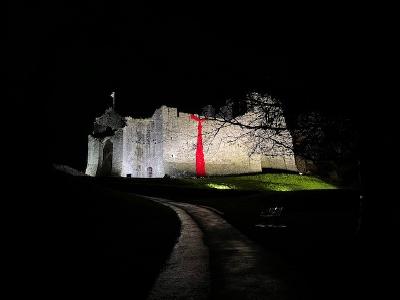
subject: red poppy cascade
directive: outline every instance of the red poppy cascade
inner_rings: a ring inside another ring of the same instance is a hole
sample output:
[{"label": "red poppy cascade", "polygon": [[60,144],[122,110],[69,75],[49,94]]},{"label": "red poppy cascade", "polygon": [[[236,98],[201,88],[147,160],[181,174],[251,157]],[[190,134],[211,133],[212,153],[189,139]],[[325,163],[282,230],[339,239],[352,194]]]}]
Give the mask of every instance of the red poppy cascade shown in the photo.
[{"label": "red poppy cascade", "polygon": [[205,164],[203,148],[202,131],[202,122],[206,120],[205,118],[201,119],[202,118],[197,117],[193,114],[191,114],[191,119],[199,123],[197,128],[198,132],[197,138],[196,159],[196,176],[199,177],[203,177],[206,175],[205,168]]}]

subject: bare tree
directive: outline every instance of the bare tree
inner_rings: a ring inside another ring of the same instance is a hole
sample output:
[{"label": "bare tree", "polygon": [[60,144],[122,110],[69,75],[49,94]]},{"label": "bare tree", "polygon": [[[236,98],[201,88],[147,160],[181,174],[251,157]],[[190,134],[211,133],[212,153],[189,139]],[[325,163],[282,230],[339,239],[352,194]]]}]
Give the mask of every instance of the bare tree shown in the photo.
[{"label": "bare tree", "polygon": [[[216,111],[208,106],[202,112],[210,119],[215,121],[217,125],[209,134],[215,136],[222,130],[229,133],[228,142],[235,142],[239,140],[250,148],[250,154],[259,154],[267,156],[286,156],[296,154],[297,161],[307,166],[299,171],[312,170],[307,165],[313,165],[312,171],[326,173],[320,175],[325,175],[335,172],[340,173],[337,169],[353,169],[352,173],[357,172],[357,145],[358,141],[357,132],[349,119],[337,116],[329,116],[320,112],[311,112],[303,113],[290,122],[290,129],[286,120],[283,103],[279,100],[268,95],[262,95],[258,93],[249,93],[245,99],[233,102],[228,100],[225,106]],[[223,130],[229,127],[233,130]]]},{"label": "bare tree", "polygon": [[[309,112],[298,115],[290,124],[289,132],[285,117],[282,103],[268,95],[263,95],[256,93],[251,93],[243,101],[238,101],[234,104],[230,101],[216,113],[209,113],[208,118],[216,121],[217,125],[213,134],[217,134],[226,127],[242,129],[231,131],[231,141],[243,140],[250,148],[251,152],[269,156],[284,156],[290,154],[296,154],[296,165],[300,172],[307,171],[307,167],[302,170],[298,163],[311,162],[315,168],[312,170],[319,175],[328,176],[332,179],[336,179],[346,184],[356,184],[360,186],[362,182],[360,170],[360,160],[358,148],[358,132],[351,120],[342,116],[325,114],[321,112]],[[364,199],[360,197],[360,207],[358,225],[356,231],[357,235],[365,224],[363,211]],[[336,174],[336,178],[332,178],[332,173]],[[209,107],[207,112],[214,112]]]},{"label": "bare tree", "polygon": [[293,145],[291,135],[286,125],[282,104],[278,99],[275,99],[268,95],[262,95],[258,93],[251,93],[244,100],[240,100],[234,103],[228,100],[226,105],[213,114],[209,113],[210,109],[204,113],[210,119],[215,121],[217,125],[210,134],[216,135],[224,128],[241,129],[239,130],[229,130],[228,142],[235,142],[239,140],[249,146],[251,154],[260,154],[270,156],[276,156],[289,155],[293,153]]}]

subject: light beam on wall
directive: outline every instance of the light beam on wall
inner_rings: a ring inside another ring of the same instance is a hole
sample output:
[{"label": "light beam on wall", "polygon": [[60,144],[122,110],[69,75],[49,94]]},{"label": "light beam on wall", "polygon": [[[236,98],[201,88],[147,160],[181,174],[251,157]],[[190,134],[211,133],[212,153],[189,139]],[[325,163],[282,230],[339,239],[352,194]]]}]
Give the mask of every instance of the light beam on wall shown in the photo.
[{"label": "light beam on wall", "polygon": [[196,176],[200,177],[204,177],[206,175],[205,166],[204,154],[203,150],[202,131],[202,122],[205,121],[205,118],[201,119],[202,118],[197,117],[193,114],[191,114],[191,119],[196,121],[197,123],[198,121],[198,128],[197,126],[198,132],[197,138],[196,157]]}]

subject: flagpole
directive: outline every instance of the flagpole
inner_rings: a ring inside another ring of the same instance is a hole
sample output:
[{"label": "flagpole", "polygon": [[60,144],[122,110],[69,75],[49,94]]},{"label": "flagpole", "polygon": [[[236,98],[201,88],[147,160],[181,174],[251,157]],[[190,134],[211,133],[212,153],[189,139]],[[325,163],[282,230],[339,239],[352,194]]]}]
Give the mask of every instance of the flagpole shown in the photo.
[{"label": "flagpole", "polygon": [[111,96],[113,99],[113,109],[115,112],[115,92],[112,92]]}]

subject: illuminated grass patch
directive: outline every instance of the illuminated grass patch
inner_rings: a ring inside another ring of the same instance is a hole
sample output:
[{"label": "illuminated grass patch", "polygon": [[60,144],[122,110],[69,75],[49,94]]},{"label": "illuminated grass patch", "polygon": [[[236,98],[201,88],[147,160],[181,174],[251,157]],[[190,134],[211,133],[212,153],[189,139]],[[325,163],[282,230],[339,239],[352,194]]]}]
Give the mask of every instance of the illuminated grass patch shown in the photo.
[{"label": "illuminated grass patch", "polygon": [[205,185],[211,188],[218,189],[231,189],[231,187],[227,185],[223,184],[209,183],[208,183]]},{"label": "illuminated grass patch", "polygon": [[182,179],[186,184],[193,185],[200,188],[227,189],[246,190],[269,191],[295,191],[302,190],[325,189],[336,189],[335,186],[320,179],[315,177],[296,174],[259,174],[255,175],[240,176],[218,177],[213,177],[198,179]]}]

